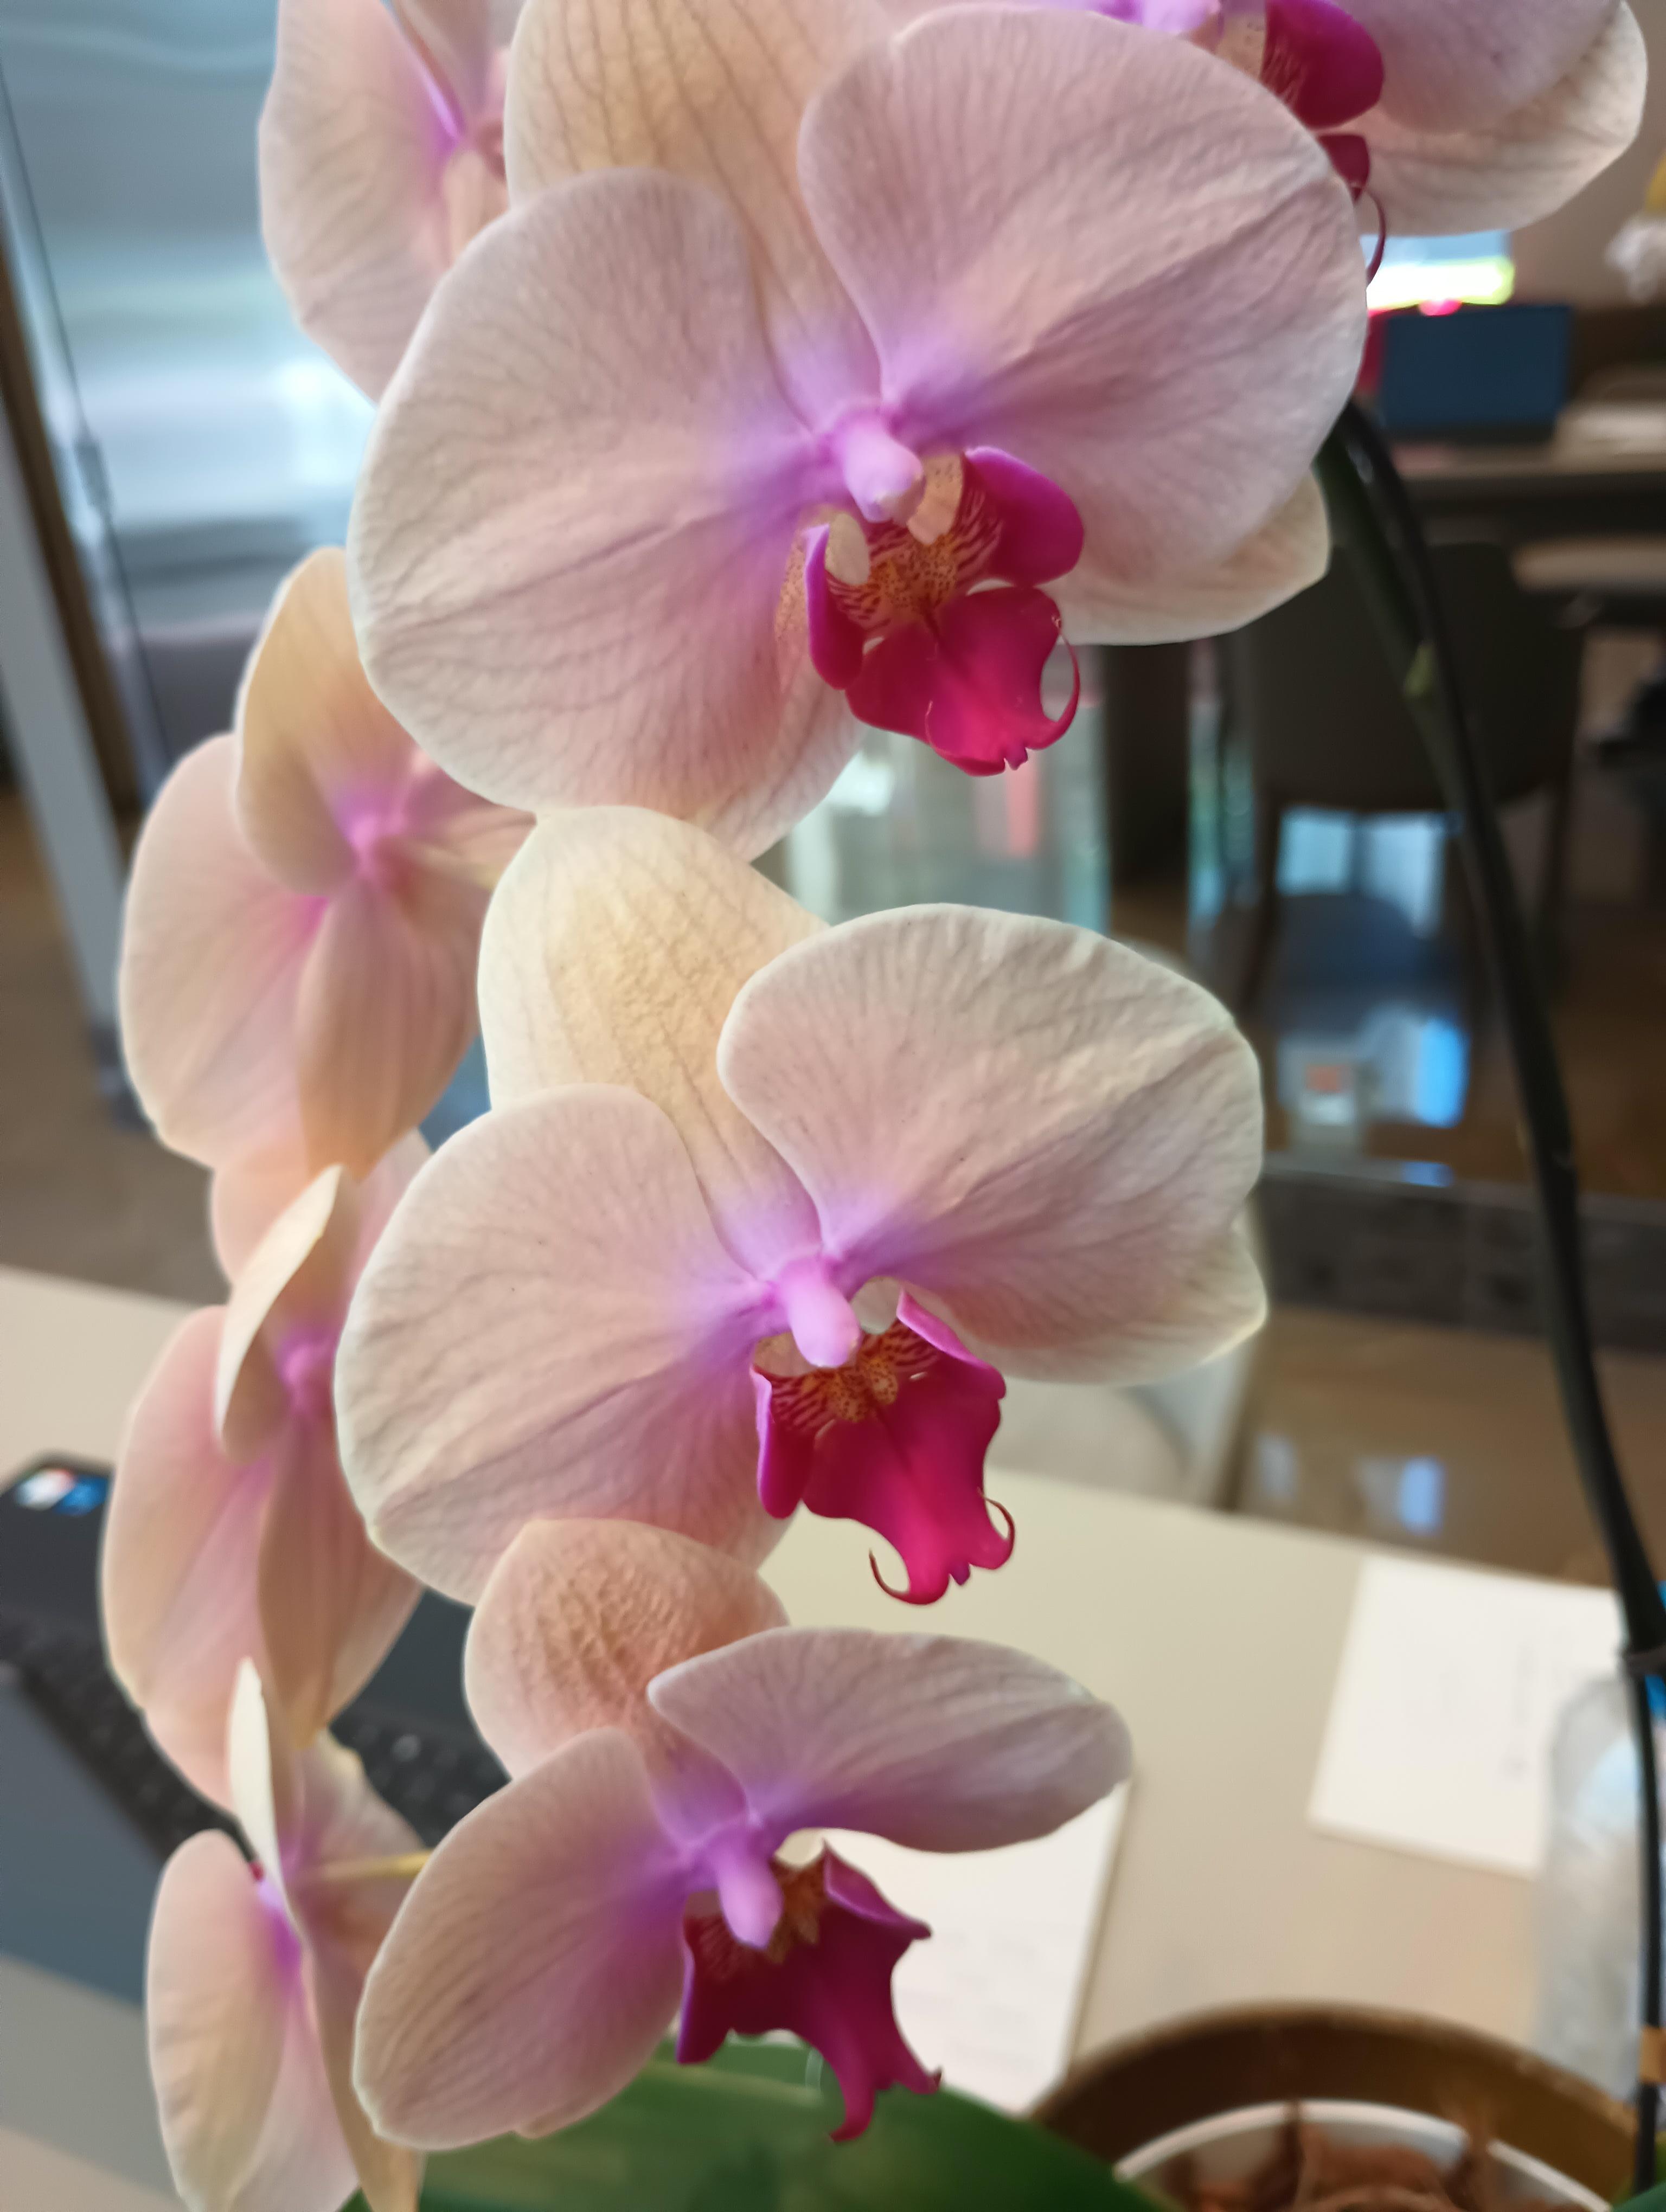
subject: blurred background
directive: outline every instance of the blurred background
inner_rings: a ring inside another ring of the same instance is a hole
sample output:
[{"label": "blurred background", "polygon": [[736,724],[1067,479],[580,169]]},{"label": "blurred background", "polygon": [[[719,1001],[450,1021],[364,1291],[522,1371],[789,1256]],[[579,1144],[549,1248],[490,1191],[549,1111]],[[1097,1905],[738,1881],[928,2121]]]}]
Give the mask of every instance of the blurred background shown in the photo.
[{"label": "blurred background", "polygon": [[[1082,1479],[1559,1576],[1598,1573],[1537,1330],[1529,1220],[1509,1070],[1445,823],[1345,565],[1308,596],[1231,641],[1085,656],[1084,707],[1069,737],[1017,775],[973,782],[903,738],[875,737],[768,866],[830,919],[909,901],[959,898],[1104,927],[1186,964],[1234,1006],[1262,1057],[1271,1149],[1257,1216],[1275,1308],[1266,1335],[1210,1379],[1110,1411],[1097,1396],[1013,1401],[1000,1450]],[[0,390],[9,436],[0,442],[0,1264],[182,1299],[217,1297],[199,1173],[145,1134],[123,1079],[112,988],[125,851],[170,763],[229,721],[238,676],[276,582],[311,545],[340,539],[370,408],[293,326],[261,252],[254,175],[255,125],[271,63],[273,0],[0,0]],[[1666,1535],[1666,306],[1633,303],[1603,255],[1666,150],[1666,0],[1638,0],[1657,80],[1638,146],[1560,216],[1518,235],[1391,242],[1377,279],[1368,381],[1434,536],[1564,1050],[1586,1191],[1594,1301],[1621,1445],[1657,1543]],[[434,1134],[484,1103],[480,1068],[467,1066]]]}]

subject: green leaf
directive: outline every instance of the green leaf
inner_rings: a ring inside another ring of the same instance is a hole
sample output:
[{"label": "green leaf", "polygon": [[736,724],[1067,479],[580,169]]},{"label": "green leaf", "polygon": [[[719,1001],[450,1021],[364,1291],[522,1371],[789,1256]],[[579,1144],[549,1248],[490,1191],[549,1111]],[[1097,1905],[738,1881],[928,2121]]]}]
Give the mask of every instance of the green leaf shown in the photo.
[{"label": "green leaf", "polygon": [[514,2136],[429,2160],[423,2212],[1152,2212],[1154,2199],[1116,2179],[1105,2166],[1057,2137],[945,2090],[926,2098],[894,2089],[881,2095],[869,2130],[852,2144],[829,2142],[843,2110],[836,2087],[814,2055],[794,2045],[730,2043],[713,2063],[678,2068],[665,2049],[626,2091],[586,2122],[533,2143]]},{"label": "green leaf", "polygon": [[1616,2209],[1616,2212],[1666,2212],[1666,2183],[1663,2183],[1648,2191],[1625,2200]]}]

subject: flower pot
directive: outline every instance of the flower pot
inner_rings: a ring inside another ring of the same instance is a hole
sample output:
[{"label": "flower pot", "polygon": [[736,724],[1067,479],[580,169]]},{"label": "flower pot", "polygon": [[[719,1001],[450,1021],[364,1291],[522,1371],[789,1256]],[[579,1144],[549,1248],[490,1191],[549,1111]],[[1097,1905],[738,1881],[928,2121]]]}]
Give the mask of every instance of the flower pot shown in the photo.
[{"label": "flower pot", "polygon": [[1275,2005],[1195,2014],[1106,2047],[1077,2066],[1035,2115],[1043,2124],[1146,2185],[1163,2191],[1186,2156],[1200,2179],[1225,2181],[1249,2174],[1264,2160],[1292,2106],[1341,2143],[1391,2143],[1419,2149],[1447,2165],[1468,2132],[1485,2132],[1494,2148],[1500,2198],[1560,2197],[1598,2211],[1627,2192],[1633,2127],[1630,2110],[1584,2080],[1492,2036],[1414,2015],[1335,2006]]}]

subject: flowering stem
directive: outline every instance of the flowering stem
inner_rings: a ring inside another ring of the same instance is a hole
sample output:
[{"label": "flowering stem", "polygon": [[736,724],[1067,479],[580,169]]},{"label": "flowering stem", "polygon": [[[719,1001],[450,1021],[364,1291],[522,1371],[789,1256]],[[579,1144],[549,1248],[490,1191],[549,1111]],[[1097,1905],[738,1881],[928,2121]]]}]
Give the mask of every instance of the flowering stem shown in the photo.
[{"label": "flowering stem", "polygon": [[[1456,823],[1511,1055],[1538,1207],[1546,1323],[1566,1422],[1584,1490],[1603,1540],[1623,1615],[1645,1814],[1641,1824],[1643,1914],[1641,1999],[1645,2030],[1660,2027],[1662,2001],[1662,1870],[1648,1677],[1666,1674],[1666,1608],[1628,1498],[1608,1428],[1594,1353],[1585,1286],[1572,1128],[1556,1049],[1481,753],[1463,702],[1462,686],[1427,546],[1414,508],[1380,430],[1363,410],[1351,403],[1322,450],[1317,467],[1335,536],[1352,551],[1381,641],[1423,739]],[[1657,2087],[1644,2081],[1638,2088],[1637,2190],[1654,2183]]]}]

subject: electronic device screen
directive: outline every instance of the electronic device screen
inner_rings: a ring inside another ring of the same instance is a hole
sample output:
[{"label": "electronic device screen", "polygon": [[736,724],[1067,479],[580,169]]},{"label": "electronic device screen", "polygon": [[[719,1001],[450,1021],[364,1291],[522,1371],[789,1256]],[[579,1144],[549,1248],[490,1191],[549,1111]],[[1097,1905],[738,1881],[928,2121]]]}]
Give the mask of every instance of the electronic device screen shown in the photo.
[{"label": "electronic device screen", "polygon": [[1568,396],[1572,325],[1572,311],[1563,303],[1512,303],[1438,313],[1409,313],[1389,317],[1383,330],[1377,404],[1383,427],[1392,438],[1480,443],[1529,442],[1549,438]]}]

